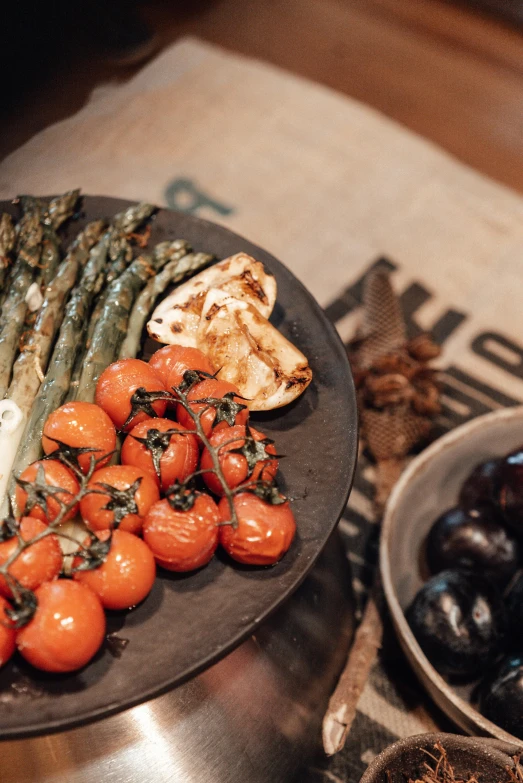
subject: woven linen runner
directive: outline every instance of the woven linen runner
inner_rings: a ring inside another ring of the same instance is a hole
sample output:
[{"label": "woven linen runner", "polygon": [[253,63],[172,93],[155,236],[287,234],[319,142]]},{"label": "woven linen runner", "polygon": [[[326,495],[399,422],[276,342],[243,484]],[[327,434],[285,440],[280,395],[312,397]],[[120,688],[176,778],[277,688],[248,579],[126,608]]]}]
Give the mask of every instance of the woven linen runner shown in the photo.
[{"label": "woven linen runner", "polygon": [[[376,264],[390,270],[406,316],[410,335],[429,329],[443,348],[444,413],[439,425],[445,430],[489,410],[523,402],[523,198],[473,171],[424,140],[355,101],[264,64],[234,55],[194,39],[184,39],[163,52],[125,84],[98,87],[85,107],[74,116],[44,130],[0,164],[0,198],[9,198],[18,193],[49,194],[80,186],[84,193],[144,199],[190,212],[225,225],[274,253],[301,279],[325,309],[345,341],[352,335],[360,309],[363,276]],[[341,781],[355,783],[373,756],[398,737],[438,728],[450,728],[422,691],[399,653],[389,630],[382,653],[360,702],[358,714],[345,751],[329,761],[320,758],[299,778],[306,783]],[[372,511],[372,467],[362,461],[341,527],[361,605],[376,561],[377,528]]]}]

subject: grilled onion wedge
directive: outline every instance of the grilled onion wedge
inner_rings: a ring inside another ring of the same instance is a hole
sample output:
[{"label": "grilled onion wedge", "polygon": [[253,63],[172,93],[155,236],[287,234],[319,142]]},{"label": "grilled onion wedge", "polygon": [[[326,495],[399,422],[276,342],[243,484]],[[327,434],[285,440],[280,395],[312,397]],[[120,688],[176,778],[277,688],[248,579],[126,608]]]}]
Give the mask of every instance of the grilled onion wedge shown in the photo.
[{"label": "grilled onion wedge", "polygon": [[245,253],[239,253],[206,269],[178,287],[156,307],[147,326],[149,335],[160,342],[170,344],[174,343],[188,347],[198,347],[198,332],[203,305],[209,289],[217,289],[237,299],[249,304],[265,318],[269,318],[275,304],[277,290],[275,278],[265,270],[264,265]]},{"label": "grilled onion wedge", "polygon": [[236,385],[250,410],[257,411],[269,410],[283,406],[291,402],[303,392],[312,379],[312,373],[306,357],[273,326],[252,304],[229,295],[222,290],[210,289],[206,296],[202,308],[197,347],[207,355],[214,366],[220,368],[217,376]]}]

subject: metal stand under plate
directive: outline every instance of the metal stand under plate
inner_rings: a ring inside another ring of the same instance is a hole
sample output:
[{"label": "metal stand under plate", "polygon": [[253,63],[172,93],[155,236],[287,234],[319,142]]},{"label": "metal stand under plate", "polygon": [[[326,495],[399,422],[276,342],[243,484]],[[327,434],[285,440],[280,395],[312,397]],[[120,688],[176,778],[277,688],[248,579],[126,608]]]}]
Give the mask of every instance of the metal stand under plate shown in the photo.
[{"label": "metal stand under plate", "polygon": [[351,641],[354,627],[354,605],[348,564],[335,532],[314,569],[297,592],[252,637],[217,664],[185,684],[157,698],[116,715],[74,729],[38,737],[0,742],[0,783],[177,783],[289,783],[301,763],[316,749],[322,717]]}]

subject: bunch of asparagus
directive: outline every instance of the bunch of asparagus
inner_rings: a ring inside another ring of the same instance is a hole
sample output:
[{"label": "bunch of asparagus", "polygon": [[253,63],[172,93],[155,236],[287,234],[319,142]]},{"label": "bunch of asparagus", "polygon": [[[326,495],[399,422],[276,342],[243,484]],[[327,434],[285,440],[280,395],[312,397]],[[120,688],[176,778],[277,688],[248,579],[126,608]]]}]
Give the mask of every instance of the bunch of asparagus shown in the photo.
[{"label": "bunch of asparagus", "polygon": [[[139,348],[143,327],[158,295],[171,284],[191,275],[214,259],[210,254],[192,253],[187,241],[179,239],[158,244],[152,251],[133,260],[133,239],[157,209],[148,203],[137,204],[105,221],[97,220],[88,224],[67,248],[63,260],[59,229],[65,221],[73,217],[79,198],[79,191],[75,190],[46,202],[34,197],[20,197],[21,217],[16,225],[6,212],[0,218],[0,400],[7,398],[17,405],[24,416],[25,425],[11,470],[16,476],[29,464],[41,456],[41,437],[44,423],[51,412],[69,399],[93,400],[97,380],[107,365],[118,358],[135,356]],[[38,308],[34,315],[29,311],[36,292]]]}]

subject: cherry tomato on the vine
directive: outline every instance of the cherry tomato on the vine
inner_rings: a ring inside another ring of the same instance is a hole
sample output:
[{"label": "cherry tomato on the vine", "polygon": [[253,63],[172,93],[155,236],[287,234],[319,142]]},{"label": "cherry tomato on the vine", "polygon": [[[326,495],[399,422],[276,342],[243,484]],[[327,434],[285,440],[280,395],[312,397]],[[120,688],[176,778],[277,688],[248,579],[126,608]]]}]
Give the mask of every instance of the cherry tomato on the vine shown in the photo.
[{"label": "cherry tomato on the vine", "polygon": [[[260,479],[269,481],[275,477],[278,469],[278,461],[267,456],[277,454],[274,445],[261,443],[267,436],[251,427],[249,429],[252,440],[247,439],[246,447],[246,428],[243,424],[230,427],[220,428],[212,433],[209,440],[212,447],[218,450],[219,462],[228,487],[234,488],[243,483],[248,479],[253,482]],[[223,487],[215,472],[203,473],[203,478],[209,489],[219,496],[223,495]],[[206,447],[202,453],[201,464],[201,470],[209,470],[214,467],[210,452]],[[243,454],[230,452],[242,448],[248,449],[249,457],[252,462],[252,471],[249,476],[249,465],[247,457]]]},{"label": "cherry tomato on the vine", "polygon": [[[26,468],[18,478],[24,483],[16,487],[16,502],[23,515],[37,518],[47,523],[54,521],[60,512],[60,501],[68,505],[78,493],[80,488],[79,483],[72,471],[60,462],[56,460],[42,460],[33,463]],[[77,512],[78,507],[76,504],[64,517],[64,521],[72,518]],[[56,492],[56,488],[64,490],[63,492]]]},{"label": "cherry tomato on the vine", "polygon": [[[280,505],[272,505],[250,492],[242,492],[235,496],[233,501],[239,524],[235,530],[230,524],[220,526],[220,543],[231,557],[241,563],[252,565],[268,565],[276,563],[289,549],[296,531],[296,523],[288,501]],[[225,497],[219,502],[220,521],[225,522],[231,519],[229,505]]]},{"label": "cherry tomato on the vine", "polygon": [[197,437],[181,425],[168,419],[156,418],[143,421],[136,425],[129,433],[123,445],[121,453],[121,460],[123,465],[133,465],[148,472],[160,482],[162,490],[166,490],[175,480],[182,482],[197,469],[199,454],[199,449]]},{"label": "cherry tomato on the vine", "polygon": [[[115,610],[128,609],[140,603],[150,592],[154,584],[156,572],[156,564],[150,548],[137,536],[122,530],[114,530],[112,536],[109,553],[102,565],[90,570],[78,570],[74,572],[74,579],[86,585],[97,594],[104,608]],[[96,534],[99,539],[105,542],[111,533],[108,529]],[[75,557],[72,568],[76,568],[82,564],[82,557]],[[88,545],[92,539],[88,538],[83,545]]]},{"label": "cherry tomato on the vine", "polygon": [[158,375],[151,366],[141,360],[129,358],[117,361],[109,365],[101,374],[97,384],[95,398],[96,402],[109,416],[117,428],[127,431],[144,419],[156,416],[162,417],[167,407],[167,400],[155,399],[155,393],[165,393],[165,387]]},{"label": "cherry tomato on the vine", "polygon": [[61,406],[48,417],[43,430],[42,445],[45,453],[49,454],[60,448],[57,441],[73,448],[64,450],[64,456],[72,459],[74,465],[76,456],[80,469],[86,474],[89,470],[92,457],[98,459],[107,454],[107,458],[98,464],[98,468],[104,465],[110,460],[110,454],[116,448],[116,430],[110,418],[101,407],[92,403],[79,401],[71,401]]},{"label": "cherry tomato on the vine", "polygon": [[94,531],[118,527],[130,533],[137,533],[141,530],[143,519],[151,506],[159,499],[159,491],[157,482],[148,472],[129,465],[116,465],[102,468],[94,473],[88,483],[88,488],[95,491],[84,496],[80,503],[80,512],[88,528]]},{"label": "cherry tomato on the vine", "polygon": [[158,564],[168,570],[180,572],[190,571],[201,567],[209,562],[215,552],[218,541],[218,527],[219,519],[218,508],[210,496],[200,493],[196,498],[193,507],[186,511],[180,511],[173,509],[167,500],[162,500],[152,506],[144,521],[143,536],[146,543],[150,548]]},{"label": "cherry tomato on the vine", "polygon": [[149,365],[155,370],[167,389],[170,391],[172,386],[178,386],[183,379],[184,372],[189,369],[202,371],[213,375],[214,369],[206,355],[196,348],[177,345],[167,345],[155,352],[149,361]]},{"label": "cherry tomato on the vine", "polygon": [[59,579],[41,585],[35,592],[38,605],[32,620],[18,632],[16,642],[18,650],[27,661],[38,669],[50,672],[70,672],[81,668],[89,662],[99,649],[104,639],[106,623],[105,616],[100,600],[91,589],[81,583],[66,579]]},{"label": "cherry tomato on the vine", "polygon": [[[8,568],[8,573],[17,580],[25,588],[34,590],[44,582],[53,580],[58,576],[61,570],[63,561],[62,551],[57,536],[53,534],[49,534],[22,551]],[[39,519],[32,517],[23,517],[20,522],[19,531],[23,540],[27,542],[46,530],[48,526]],[[18,548],[18,539],[16,535],[0,543],[0,565],[3,565]],[[12,595],[11,591],[4,577],[0,575],[0,593],[8,597]]]},{"label": "cherry tomato on the vine", "polygon": [[16,648],[16,632],[13,628],[9,627],[10,621],[5,612],[10,606],[6,599],[0,596],[0,668],[11,658]]},{"label": "cherry tomato on the vine", "polygon": [[[215,379],[206,379],[192,387],[187,395],[189,401],[211,398],[223,398],[225,394],[232,392],[235,396],[231,399],[235,403],[246,405],[245,401],[240,398],[238,387],[228,382]],[[212,427],[218,414],[215,407],[211,407],[206,403],[193,402],[190,407],[195,414],[204,411],[201,415],[200,419],[204,434],[208,437],[212,431],[233,424],[245,424],[248,419],[249,411],[247,407],[243,408],[237,412],[230,414],[230,421],[222,421]],[[179,403],[177,409],[177,420],[188,429],[195,430],[196,425],[188,411]]]}]

